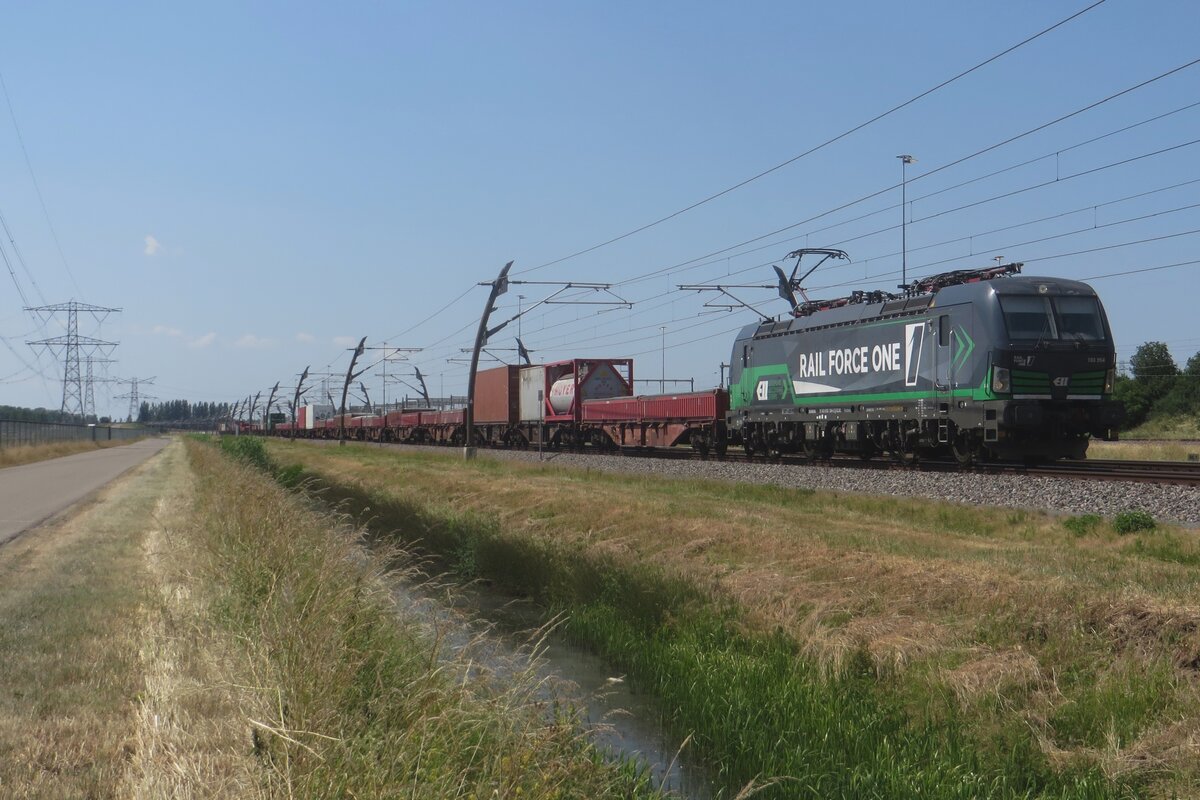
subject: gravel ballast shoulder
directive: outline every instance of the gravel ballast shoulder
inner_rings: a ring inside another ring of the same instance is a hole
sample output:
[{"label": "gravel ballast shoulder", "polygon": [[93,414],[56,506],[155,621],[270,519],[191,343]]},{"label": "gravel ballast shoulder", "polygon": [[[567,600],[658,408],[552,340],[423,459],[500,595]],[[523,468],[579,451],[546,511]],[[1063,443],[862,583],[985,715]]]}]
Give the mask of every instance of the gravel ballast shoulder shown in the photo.
[{"label": "gravel ballast shoulder", "polygon": [[[755,464],[679,459],[645,458],[614,455],[547,453],[545,464],[673,478],[695,478],[867,494],[927,498],[963,504],[1041,510],[1062,514],[1097,514],[1107,517],[1129,510],[1143,510],[1159,520],[1193,528],[1200,527],[1200,488],[1134,482],[1055,478],[1036,476],[969,474],[806,465]],[[529,462],[538,462],[537,452],[514,450],[479,450],[478,457]],[[389,445],[403,449],[417,449],[448,453],[448,448]]]}]

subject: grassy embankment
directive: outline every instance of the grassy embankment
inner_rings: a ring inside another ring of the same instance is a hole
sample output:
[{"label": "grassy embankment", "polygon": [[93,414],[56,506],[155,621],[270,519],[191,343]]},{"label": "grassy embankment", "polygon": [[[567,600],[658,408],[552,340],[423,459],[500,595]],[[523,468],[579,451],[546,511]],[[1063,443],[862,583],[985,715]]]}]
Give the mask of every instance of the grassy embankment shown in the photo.
[{"label": "grassy embankment", "polygon": [[464,666],[441,658],[416,621],[396,616],[385,576],[396,553],[367,555],[355,531],[311,509],[267,478],[202,444],[177,444],[107,488],[79,514],[0,546],[0,796],[49,798],[410,797],[635,798],[655,796],[629,766],[602,762],[568,719],[547,720],[532,702],[529,679],[501,688],[481,678],[463,679]]},{"label": "grassy embankment", "polygon": [[1121,433],[1121,442],[1092,441],[1088,450],[1088,457],[1098,459],[1143,460],[1163,460],[1184,461],[1194,454],[1200,454],[1200,419],[1189,416],[1158,416],[1133,429]]},{"label": "grassy embankment", "polygon": [[1185,415],[1161,415],[1152,418],[1140,425],[1121,434],[1122,438],[1135,439],[1158,440],[1185,440],[1200,441],[1200,417]]},{"label": "grassy embankment", "polygon": [[596,647],[656,695],[680,730],[693,733],[730,788],[754,777],[786,777],[762,796],[1068,797],[1191,794],[1199,784],[1200,547],[1192,533],[1161,529],[1121,537],[1103,520],[960,507],[916,500],[880,499],[752,486],[611,475],[486,460],[465,464],[450,456],[270,443],[269,450],[290,480],[317,475],[328,496],[374,518],[373,527],[423,544],[461,574],[495,579],[570,614],[569,632]]},{"label": "grassy embankment", "polygon": [[[213,569],[206,581],[217,588],[211,605],[217,622],[242,642],[254,674],[250,685],[260,686],[261,715],[254,722],[254,747],[276,794],[299,797],[526,798],[636,798],[657,796],[633,765],[604,762],[568,714],[549,720],[535,701],[533,675],[524,673],[499,686],[468,670],[466,663],[443,660],[421,624],[392,603],[387,574],[404,560],[395,548],[369,553],[362,546],[359,532],[307,507],[260,472],[232,462],[206,445],[189,441],[190,456],[199,478],[201,544]],[[256,439],[223,439],[224,450],[263,467],[261,446]]]},{"label": "grassy embankment", "polygon": [[50,443],[46,444],[0,448],[0,468],[10,467],[102,449],[130,444],[141,439],[94,442],[90,441],[74,441]]},{"label": "grassy embankment", "polygon": [[1094,459],[1160,461],[1187,461],[1193,454],[1200,454],[1200,443],[1164,440],[1160,441],[1140,440],[1136,441],[1129,440],[1113,442],[1093,441],[1088,447],[1087,458]]}]

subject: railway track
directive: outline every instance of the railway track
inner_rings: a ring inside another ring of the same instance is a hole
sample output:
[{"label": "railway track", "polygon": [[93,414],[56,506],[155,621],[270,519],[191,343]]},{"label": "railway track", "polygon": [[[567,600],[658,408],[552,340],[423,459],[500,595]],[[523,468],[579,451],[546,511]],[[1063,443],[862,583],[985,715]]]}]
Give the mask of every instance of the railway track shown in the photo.
[{"label": "railway track", "polygon": [[[586,451],[599,455],[615,455],[634,458],[652,458],[674,460],[704,460],[731,463],[777,464],[797,467],[816,466],[849,469],[917,471],[994,475],[1023,475],[1066,479],[1115,481],[1184,486],[1200,486],[1200,463],[1173,461],[1104,460],[1096,459],[1035,464],[996,462],[978,463],[966,468],[951,460],[922,459],[913,464],[900,464],[884,456],[865,460],[852,456],[840,456],[812,461],[801,455],[763,456],[749,457],[739,449],[732,449],[723,456],[705,455],[686,447],[670,448],[642,448],[630,447],[612,451]],[[335,440],[306,440],[324,444],[336,444]],[[572,451],[547,450],[547,455]],[[382,444],[377,442],[364,442],[349,440],[353,443]],[[413,446],[396,443],[382,446]]]},{"label": "railway track", "polygon": [[[950,460],[923,460],[911,465],[902,465],[883,457],[865,460],[854,457],[836,457],[813,462],[801,456],[748,457],[740,451],[731,451],[723,457],[708,455],[707,459],[738,463],[775,463],[800,467],[811,465],[849,469],[914,470],[930,472],[961,472],[980,474],[1006,474],[1073,479],[1136,482],[1186,486],[1200,486],[1200,463],[1164,461],[1107,460],[1100,459],[1033,464],[997,462],[981,463],[965,468]],[[690,449],[655,450],[643,448],[627,448],[620,451],[623,456],[677,459],[699,459],[704,458]]]}]

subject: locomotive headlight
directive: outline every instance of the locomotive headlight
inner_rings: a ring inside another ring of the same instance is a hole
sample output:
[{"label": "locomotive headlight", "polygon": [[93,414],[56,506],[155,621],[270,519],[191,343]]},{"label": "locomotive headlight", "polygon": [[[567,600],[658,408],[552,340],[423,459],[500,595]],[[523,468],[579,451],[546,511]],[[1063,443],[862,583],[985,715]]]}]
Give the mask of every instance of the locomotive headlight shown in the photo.
[{"label": "locomotive headlight", "polygon": [[1010,372],[1008,368],[998,367],[993,367],[992,374],[992,391],[998,393],[1004,393],[1010,391]]},{"label": "locomotive headlight", "polygon": [[1109,368],[1106,373],[1103,394],[1110,394],[1114,392],[1115,378],[1116,373],[1114,368]]}]

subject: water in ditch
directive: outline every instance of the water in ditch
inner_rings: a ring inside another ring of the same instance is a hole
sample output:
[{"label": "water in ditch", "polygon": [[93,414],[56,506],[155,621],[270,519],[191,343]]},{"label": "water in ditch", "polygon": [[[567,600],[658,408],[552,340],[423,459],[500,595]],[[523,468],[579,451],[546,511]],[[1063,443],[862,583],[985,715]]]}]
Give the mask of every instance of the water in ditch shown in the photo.
[{"label": "water in ditch", "polygon": [[541,628],[541,613],[529,603],[501,595],[480,585],[437,587],[430,584],[401,583],[393,590],[399,604],[430,630],[446,660],[471,663],[472,672],[489,674],[501,680],[529,670],[538,679],[536,697],[548,707],[575,707],[595,746],[612,756],[636,759],[647,766],[654,785],[691,800],[711,800],[715,793],[708,772],[691,751],[690,744],[666,730],[651,697],[634,692],[624,676],[614,673],[599,657],[568,642],[551,627]]}]

